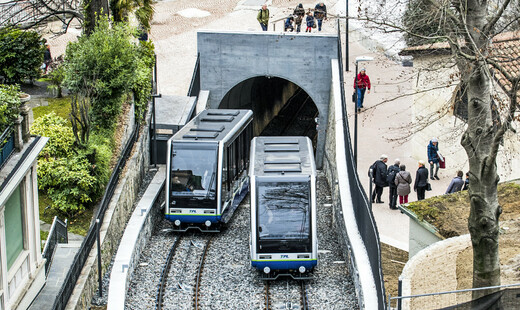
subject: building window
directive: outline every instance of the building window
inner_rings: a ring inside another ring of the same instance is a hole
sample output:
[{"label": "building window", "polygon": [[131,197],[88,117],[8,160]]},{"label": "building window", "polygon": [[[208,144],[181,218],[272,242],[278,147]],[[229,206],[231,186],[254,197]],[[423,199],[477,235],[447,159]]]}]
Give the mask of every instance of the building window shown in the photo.
[{"label": "building window", "polygon": [[23,225],[22,214],[23,202],[21,194],[20,186],[18,186],[10,197],[5,206],[5,211],[4,215],[5,223],[6,250],[7,260],[7,268],[9,270],[22,251],[24,246]]}]

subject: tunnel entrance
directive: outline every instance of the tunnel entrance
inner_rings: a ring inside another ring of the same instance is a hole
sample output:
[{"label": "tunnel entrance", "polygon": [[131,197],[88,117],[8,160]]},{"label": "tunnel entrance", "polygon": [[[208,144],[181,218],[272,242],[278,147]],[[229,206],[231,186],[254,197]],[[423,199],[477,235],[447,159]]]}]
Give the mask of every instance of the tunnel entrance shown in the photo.
[{"label": "tunnel entrance", "polygon": [[251,109],[253,112],[253,128],[255,136],[308,136],[313,143],[314,149],[316,149],[317,134],[316,121],[319,114],[317,106],[307,92],[297,85],[283,78],[261,76],[248,79],[234,86],[223,98],[219,106],[222,109]]}]

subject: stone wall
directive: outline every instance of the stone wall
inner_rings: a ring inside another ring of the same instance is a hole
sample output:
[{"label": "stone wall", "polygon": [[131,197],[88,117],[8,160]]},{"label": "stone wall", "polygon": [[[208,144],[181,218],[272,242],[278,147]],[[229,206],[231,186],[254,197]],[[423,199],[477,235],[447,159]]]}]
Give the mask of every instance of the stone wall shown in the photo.
[{"label": "stone wall", "polygon": [[[151,113],[147,112],[145,124],[141,125],[138,141],[136,143],[130,157],[127,162],[106,213],[100,229],[100,234],[102,257],[102,272],[105,273],[117,248],[127,222],[132,212],[132,208],[136,199],[142,180],[149,166],[150,162],[149,146],[150,140],[149,135],[149,128]],[[80,277],[77,282],[73,293],[67,305],[66,309],[86,309],[90,308],[91,299],[98,287],[97,248],[95,245],[91,251]]]}]

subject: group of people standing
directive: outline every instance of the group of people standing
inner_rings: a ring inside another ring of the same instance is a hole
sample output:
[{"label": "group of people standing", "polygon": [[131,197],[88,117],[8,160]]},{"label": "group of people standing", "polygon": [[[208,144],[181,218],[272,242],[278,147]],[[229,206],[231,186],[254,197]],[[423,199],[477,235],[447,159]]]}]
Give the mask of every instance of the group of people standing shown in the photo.
[{"label": "group of people standing", "polygon": [[[306,29],[305,32],[311,32],[313,28],[318,27],[318,31],[321,31],[322,27],[323,20],[327,18],[327,11],[326,6],[323,2],[319,2],[314,9],[314,13],[311,13],[311,9],[306,13],[301,3],[296,6],[292,15],[286,18],[284,24],[284,31],[294,31],[296,25],[296,31],[298,34],[301,30],[301,26],[305,18]],[[260,10],[257,15],[257,19],[261,26],[263,31],[267,31],[268,27],[269,17],[269,11],[265,3]]]},{"label": "group of people standing", "polygon": [[[369,168],[369,176],[376,187],[371,194],[372,203],[385,203],[381,199],[384,187],[389,187],[389,205],[390,209],[397,209],[397,197],[399,197],[399,205],[408,204],[408,197],[411,192],[412,177],[410,172],[406,171],[406,166],[400,163],[400,159],[395,159],[394,164],[387,168],[388,155],[382,154],[379,159]],[[441,154],[438,151],[438,140],[434,137],[430,142],[427,149],[430,166],[430,174],[423,160],[419,160],[413,187],[414,191],[417,192],[417,200],[423,200],[425,197],[425,192],[432,189],[428,179],[435,180],[439,180],[438,174],[439,166],[439,162],[444,161]],[[457,174],[450,184],[446,191],[446,194],[468,189],[469,183],[469,174],[466,172],[466,180],[462,180],[463,172],[457,170]]]}]

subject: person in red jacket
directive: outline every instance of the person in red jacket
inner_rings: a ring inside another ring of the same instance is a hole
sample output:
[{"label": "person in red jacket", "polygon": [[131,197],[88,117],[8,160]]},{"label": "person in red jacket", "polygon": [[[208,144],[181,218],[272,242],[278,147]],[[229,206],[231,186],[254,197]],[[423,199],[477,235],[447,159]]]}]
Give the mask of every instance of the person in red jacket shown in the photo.
[{"label": "person in red jacket", "polygon": [[362,68],[360,72],[355,79],[354,86],[354,88],[356,92],[357,104],[357,108],[359,109],[363,108],[363,104],[365,92],[368,88],[368,93],[370,93],[371,86],[369,77],[366,73],[366,69]]}]

